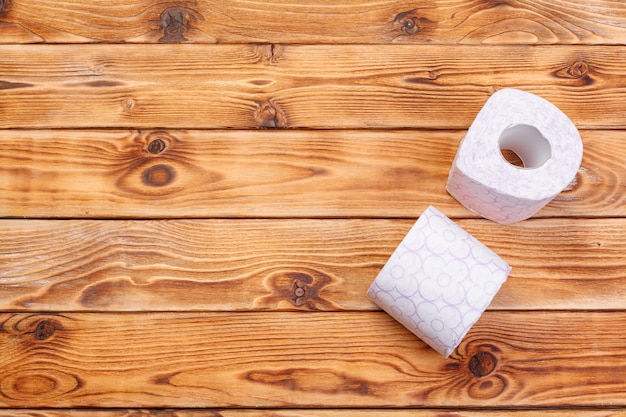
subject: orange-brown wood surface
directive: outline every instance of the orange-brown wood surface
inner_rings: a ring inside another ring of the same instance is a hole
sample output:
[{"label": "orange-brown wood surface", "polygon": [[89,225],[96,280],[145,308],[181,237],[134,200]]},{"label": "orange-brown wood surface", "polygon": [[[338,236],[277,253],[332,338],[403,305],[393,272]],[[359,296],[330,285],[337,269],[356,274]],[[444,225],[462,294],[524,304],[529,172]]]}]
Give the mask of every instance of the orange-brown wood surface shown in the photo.
[{"label": "orange-brown wood surface", "polygon": [[564,45],[529,47],[525,45],[280,45],[258,44],[214,45],[195,44],[169,45],[90,45],[0,45],[0,95],[2,112],[12,116],[0,118],[0,128],[134,127],[143,128],[305,128],[407,128],[466,129],[489,95],[503,87],[516,87],[541,95],[561,108],[581,128],[626,128],[626,115],[623,111],[622,98],[626,91],[626,46]]},{"label": "orange-brown wood surface", "polygon": [[[246,1],[102,1],[0,0],[0,417],[377,417],[626,417],[626,2],[605,0]],[[571,184],[533,218],[506,227],[481,218],[462,207],[444,188],[460,140],[489,96],[507,86],[538,94],[560,107],[580,130],[585,149],[582,164]],[[490,306],[449,358],[444,359],[368,300],[366,290],[416,219],[428,205],[434,205],[506,260],[514,269]]]},{"label": "orange-brown wood surface", "polygon": [[4,12],[0,34],[7,42],[16,43],[154,42],[239,43],[273,42],[280,43],[452,43],[475,44],[513,43],[528,44],[542,43],[587,44],[623,43],[626,39],[626,5],[618,0],[520,0],[498,1],[466,0],[434,0],[411,2],[394,0],[360,1],[347,0],[261,1],[198,0],[194,1],[112,0],[101,2],[38,0],[1,0],[0,7]]},{"label": "orange-brown wood surface", "polygon": [[151,405],[161,407],[284,407],[421,407],[436,404],[465,407],[620,405],[626,400],[626,394],[621,387],[626,366],[626,349],[622,343],[626,314],[611,312],[486,312],[450,358],[445,360],[385,313],[334,312],[300,313],[149,313],[135,314],[109,313],[56,314],[10,313],[0,316],[3,337],[9,339],[0,354],[4,367],[0,385],[3,389],[2,403],[7,406],[21,406],[25,400],[36,407],[111,407]]},{"label": "orange-brown wood surface", "polygon": [[[4,131],[2,141],[4,152],[0,153],[0,184],[3,194],[0,204],[0,216],[75,218],[120,218],[295,217],[348,217],[415,218],[429,205],[435,205],[454,217],[476,217],[448,195],[445,189],[448,173],[464,131],[402,130],[336,130],[168,131],[159,129],[148,131],[102,131],[30,130]],[[626,134],[620,130],[586,130],[582,132],[585,149],[583,163],[574,180],[556,199],[538,213],[536,217],[619,217],[626,214],[626,184],[622,179],[626,174]]]},{"label": "orange-brown wood surface", "polygon": [[[0,307],[8,311],[103,311],[165,311],[205,310],[216,311],[275,310],[367,311],[377,309],[365,293],[380,269],[412,224],[412,220],[333,219],[225,220],[96,221],[5,220],[0,223],[0,278],[5,282]],[[485,220],[459,220],[459,224],[507,260],[513,268],[509,278],[490,307],[498,310],[557,310],[626,309],[625,243],[626,223],[613,219],[538,219],[504,227]]]}]

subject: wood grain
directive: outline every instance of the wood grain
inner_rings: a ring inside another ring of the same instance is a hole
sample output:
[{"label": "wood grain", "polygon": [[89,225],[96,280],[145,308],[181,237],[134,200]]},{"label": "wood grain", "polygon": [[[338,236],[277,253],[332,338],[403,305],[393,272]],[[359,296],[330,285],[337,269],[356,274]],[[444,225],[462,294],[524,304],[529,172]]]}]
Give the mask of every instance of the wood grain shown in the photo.
[{"label": "wood grain", "polygon": [[289,2],[271,0],[257,1],[198,0],[193,2],[157,1],[132,1],[114,0],[96,3],[73,0],[60,3],[50,0],[4,0],[0,7],[0,38],[2,42],[19,43],[147,42],[242,43],[259,42],[290,43],[462,43],[623,44],[626,40],[626,6],[620,1],[586,0],[511,0],[507,1],[433,0],[410,3],[396,0],[360,1],[334,1],[324,0]]},{"label": "wood grain", "polygon": [[74,409],[58,410],[31,410],[9,409],[0,411],[0,417],[142,417],[480,417],[484,416],[490,417],[626,417],[626,409],[597,409],[593,410],[567,409],[552,410],[548,409],[534,410],[489,410],[473,411],[454,409],[447,409],[424,410],[420,409],[400,410],[392,410],[378,409],[374,410],[352,409],[334,409],[330,410],[310,409],[303,410],[283,409],[258,410],[232,409],[198,409],[160,410],[152,409],[78,410]]},{"label": "wood grain", "polygon": [[[619,0],[307,0],[84,1],[0,0],[0,417],[540,417],[626,417],[626,156],[626,3]],[[533,92],[555,103],[581,129],[585,150],[582,166],[566,190],[530,220],[506,227],[478,218],[445,193],[445,182],[459,142],[481,107],[494,92],[507,86]],[[450,358],[443,359],[365,297],[367,288],[417,217],[432,203],[509,262],[514,270],[488,309]]]},{"label": "wood grain", "polygon": [[476,324],[456,352],[445,361],[385,313],[290,313],[136,314],[2,314],[0,361],[3,365],[0,382],[0,404],[5,407],[27,404],[32,407],[312,407],[430,407],[445,404],[450,407],[561,406],[626,406],[626,395],[622,388],[626,359],[625,337],[626,315],[622,312],[541,313],[487,312]]},{"label": "wood grain", "polygon": [[[445,189],[448,173],[464,131],[182,131],[157,129],[152,131],[0,131],[0,216],[97,218],[268,217],[346,217],[417,218],[431,203],[453,218],[477,217],[448,195]],[[536,217],[623,217],[626,213],[626,145],[621,131],[583,131],[584,159],[575,180],[553,201],[538,213]]]},{"label": "wood grain", "polygon": [[579,128],[600,129],[621,129],[626,127],[626,118],[621,99],[626,93],[626,47],[574,46],[498,46],[398,45],[391,48],[387,45],[182,45],[95,45],[0,45],[0,128],[128,128],[274,128],[409,128],[466,129],[492,92],[505,87],[515,87],[535,93],[551,101],[565,112]]},{"label": "wood grain", "polygon": [[[67,221],[5,220],[0,223],[0,309],[6,311],[167,311],[314,310],[333,311],[378,309],[366,296],[367,289],[414,221],[381,220],[237,220],[138,221]],[[500,226],[484,220],[467,220],[457,222],[501,256],[513,267],[510,277],[492,302],[491,310],[626,309],[626,241],[626,219],[531,220],[512,226]]]}]

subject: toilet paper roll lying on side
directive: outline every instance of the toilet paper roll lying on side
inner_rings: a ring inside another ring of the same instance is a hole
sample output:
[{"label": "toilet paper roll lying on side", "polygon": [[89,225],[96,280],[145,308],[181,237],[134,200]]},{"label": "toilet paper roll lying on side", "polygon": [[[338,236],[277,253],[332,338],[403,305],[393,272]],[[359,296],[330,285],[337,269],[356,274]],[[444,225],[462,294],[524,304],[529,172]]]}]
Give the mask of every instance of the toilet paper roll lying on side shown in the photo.
[{"label": "toilet paper roll lying on side", "polygon": [[368,296],[379,306],[421,339],[446,358],[451,354],[487,307],[509,274],[511,267],[496,254],[433,207],[428,207],[401,242],[368,290]]},{"label": "toilet paper roll lying on side", "polygon": [[[550,102],[533,94],[514,89],[502,89],[493,94],[480,111],[461,143],[451,169],[446,188],[450,194],[467,208],[486,218],[499,223],[512,223],[529,218],[549,202],[571,182],[581,164],[583,148],[579,132],[567,116]],[[517,154],[523,162],[524,167],[515,166],[506,160],[502,154],[502,150],[510,150]]]}]

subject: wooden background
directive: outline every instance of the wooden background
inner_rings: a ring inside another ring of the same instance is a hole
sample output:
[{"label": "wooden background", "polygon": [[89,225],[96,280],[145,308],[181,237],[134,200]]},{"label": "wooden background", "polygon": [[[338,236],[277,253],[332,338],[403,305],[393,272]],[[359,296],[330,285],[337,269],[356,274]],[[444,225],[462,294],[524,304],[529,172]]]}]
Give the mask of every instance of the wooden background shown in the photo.
[{"label": "wooden background", "polygon": [[[0,0],[0,417],[120,417],[124,416],[297,417],[446,417],[605,417],[626,416],[626,38],[626,4],[619,0],[373,0],[242,1]],[[582,166],[569,187],[532,219],[505,227],[476,217],[445,193],[446,178],[461,137],[491,93],[508,86],[540,94],[564,110],[581,131],[585,148]],[[444,360],[368,300],[364,292],[416,218],[432,203],[513,265],[512,274],[489,308],[451,357]]]}]

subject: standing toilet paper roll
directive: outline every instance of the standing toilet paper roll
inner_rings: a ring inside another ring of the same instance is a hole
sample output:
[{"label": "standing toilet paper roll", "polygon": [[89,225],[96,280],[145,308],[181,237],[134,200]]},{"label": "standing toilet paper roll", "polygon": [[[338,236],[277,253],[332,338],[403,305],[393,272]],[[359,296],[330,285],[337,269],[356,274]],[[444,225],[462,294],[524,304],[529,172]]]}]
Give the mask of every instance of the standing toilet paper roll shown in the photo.
[{"label": "standing toilet paper roll", "polygon": [[[582,160],[583,146],[578,130],[567,116],[555,106],[546,100],[533,94],[514,89],[502,89],[493,94],[480,111],[461,143],[451,169],[446,188],[451,195],[467,208],[485,218],[504,224],[513,223],[531,217],[565,188],[574,178]],[[507,161],[502,154],[502,150],[510,150],[519,156],[524,166],[518,167]]]},{"label": "standing toilet paper roll", "polygon": [[508,276],[511,267],[496,254],[432,206],[426,209],[393,253],[368,290],[370,299],[417,336],[446,358],[451,354],[484,311]]}]

